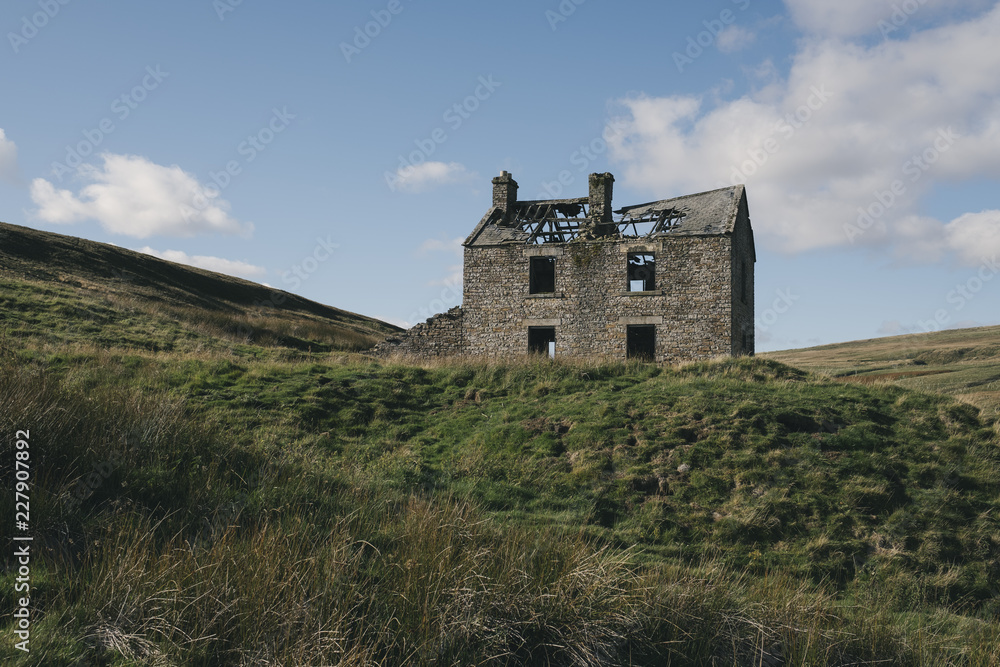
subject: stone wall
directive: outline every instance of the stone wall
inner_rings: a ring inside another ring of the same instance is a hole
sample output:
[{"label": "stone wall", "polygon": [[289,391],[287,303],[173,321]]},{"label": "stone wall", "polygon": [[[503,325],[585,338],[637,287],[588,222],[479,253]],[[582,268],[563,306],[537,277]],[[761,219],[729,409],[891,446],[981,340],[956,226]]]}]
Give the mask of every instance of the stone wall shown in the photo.
[{"label": "stone wall", "polygon": [[[752,232],[745,199],[738,213],[732,236],[732,253],[731,270],[733,290],[731,295],[732,311],[732,355],[751,355],[755,353],[754,301],[754,284],[755,251]],[[741,286],[746,280],[746,288]]]},{"label": "stone wall", "polygon": [[415,326],[398,336],[386,340],[376,346],[371,352],[378,356],[388,356],[396,354],[420,358],[445,357],[464,354],[463,325],[463,312],[461,307],[454,307],[444,313],[438,314]]},{"label": "stone wall", "polygon": [[[527,329],[532,326],[556,327],[556,356],[606,354],[622,358],[626,357],[626,331],[629,324],[656,324],[655,362],[670,363],[742,353],[742,336],[734,336],[734,326],[743,327],[749,311],[752,326],[752,296],[749,304],[741,304],[740,313],[733,313],[733,293],[738,295],[733,266],[733,239],[727,235],[663,237],[655,240],[619,238],[535,246],[511,245],[465,248],[463,312],[466,352],[472,355],[501,356],[527,353]],[[648,292],[627,292],[627,253],[652,251],[656,256],[656,289]],[[529,258],[540,255],[555,256],[556,284],[554,294],[529,295]]]}]

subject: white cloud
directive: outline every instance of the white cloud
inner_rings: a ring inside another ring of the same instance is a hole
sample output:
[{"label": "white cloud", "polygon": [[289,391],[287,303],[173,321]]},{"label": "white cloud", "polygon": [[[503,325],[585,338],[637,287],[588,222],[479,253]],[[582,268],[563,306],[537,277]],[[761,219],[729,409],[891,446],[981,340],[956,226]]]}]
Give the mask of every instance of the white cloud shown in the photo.
[{"label": "white cloud", "polygon": [[411,192],[421,192],[437,186],[470,180],[475,177],[474,173],[468,171],[465,166],[459,163],[426,162],[419,165],[401,167],[395,172],[394,185],[403,190]]},{"label": "white cloud", "polygon": [[459,263],[448,266],[449,274],[446,278],[429,282],[433,286],[441,286],[450,287],[461,295],[461,288],[463,284],[463,270],[464,248],[462,244],[465,238],[457,238],[445,241],[437,239],[430,239],[423,242],[418,248],[418,252],[422,254],[430,252],[443,252],[453,255]]},{"label": "white cloud", "polygon": [[0,127],[0,180],[5,180],[11,182],[17,182],[19,175],[19,171],[17,159],[17,148],[15,143],[7,138],[4,130]]},{"label": "white cloud", "polygon": [[89,219],[95,219],[108,231],[138,238],[160,235],[187,237],[209,232],[250,235],[253,225],[241,223],[229,215],[230,205],[213,186],[204,186],[193,176],[175,165],[169,167],[156,164],[141,156],[102,154],[103,169],[87,164],[78,168],[76,177],[88,183],[76,194],[68,190],[58,190],[46,179],[36,178],[31,185],[31,197],[39,208],[36,215],[39,219],[54,223],[73,223]]},{"label": "white cloud", "polygon": [[[634,97],[623,100],[625,128],[609,141],[611,160],[623,165],[626,185],[648,190],[652,196],[678,195],[746,181],[755,230],[763,243],[787,251],[851,244],[892,248],[897,255],[925,260],[943,247],[970,263],[976,237],[994,230],[992,217],[962,218],[947,224],[917,215],[920,201],[935,184],[973,178],[1000,178],[1000,54],[1000,7],[976,19],[915,33],[910,38],[866,46],[836,40],[804,41],[786,77],[738,99],[712,103],[713,97],[676,96],[664,98]],[[875,214],[865,221],[860,214],[865,208]],[[863,221],[862,234],[851,232]]]},{"label": "white cloud", "polygon": [[[850,36],[876,31],[878,21],[892,14],[892,3],[888,0],[839,0],[835,2],[828,0],[784,0],[794,22],[805,31],[829,35]],[[915,3],[919,0],[910,0]]]},{"label": "white cloud", "polygon": [[949,248],[955,251],[966,264],[975,264],[981,262],[986,258],[995,258],[1000,255],[1000,210],[989,210],[976,213],[967,213],[948,223],[944,228],[945,240]]},{"label": "white cloud", "polygon": [[733,53],[738,51],[753,43],[756,38],[756,34],[750,30],[736,25],[732,25],[725,29],[718,35],[716,43],[718,49],[724,53]]},{"label": "white cloud", "polygon": [[952,17],[962,11],[977,11],[992,5],[992,0],[839,0],[835,3],[828,0],[785,0],[786,5],[796,25],[805,31],[816,35],[846,38],[874,35],[885,38],[894,38],[914,27],[914,23],[923,24],[944,16]]},{"label": "white cloud", "polygon": [[464,251],[462,244],[465,240],[463,236],[449,240],[429,239],[424,241],[418,248],[418,252],[423,253],[440,251],[453,253],[461,257]]},{"label": "white cloud", "polygon": [[265,268],[242,261],[237,261],[211,256],[189,255],[183,251],[175,250],[158,251],[148,246],[136,249],[136,251],[172,262],[225,274],[251,279],[255,279],[264,276],[267,272]]}]

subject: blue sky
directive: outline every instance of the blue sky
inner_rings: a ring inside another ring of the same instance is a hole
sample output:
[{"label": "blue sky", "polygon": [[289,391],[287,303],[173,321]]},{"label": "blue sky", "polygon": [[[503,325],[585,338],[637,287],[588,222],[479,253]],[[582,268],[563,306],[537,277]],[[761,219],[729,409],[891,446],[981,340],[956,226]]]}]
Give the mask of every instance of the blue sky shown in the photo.
[{"label": "blue sky", "polygon": [[263,282],[318,301],[401,324],[412,324],[460,302],[461,240],[489,207],[492,176],[512,171],[523,198],[586,195],[588,173],[612,171],[619,206],[746,182],[758,253],[756,288],[759,351],[945,328],[1000,323],[1000,203],[996,196],[1000,165],[1000,9],[995,2],[944,0],[720,0],[697,3],[589,0],[478,2],[399,0],[329,3],[315,1],[189,0],[161,3],[7,0],[0,9],[2,96],[0,107],[0,220],[120,245]]}]

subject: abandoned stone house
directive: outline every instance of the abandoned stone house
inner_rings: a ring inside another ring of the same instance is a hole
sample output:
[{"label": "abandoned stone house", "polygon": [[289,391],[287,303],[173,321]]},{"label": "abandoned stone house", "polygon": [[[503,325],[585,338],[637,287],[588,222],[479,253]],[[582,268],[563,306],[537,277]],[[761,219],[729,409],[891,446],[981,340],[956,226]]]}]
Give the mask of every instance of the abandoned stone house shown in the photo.
[{"label": "abandoned stone house", "polygon": [[745,191],[742,185],[612,210],[613,175],[592,173],[588,198],[518,202],[518,185],[507,171],[493,180],[493,205],[464,242],[464,304],[433,317],[375,348],[378,354],[399,353],[419,357],[466,355],[504,357],[534,352],[556,356],[604,355],[669,363],[754,353],[754,244]]}]

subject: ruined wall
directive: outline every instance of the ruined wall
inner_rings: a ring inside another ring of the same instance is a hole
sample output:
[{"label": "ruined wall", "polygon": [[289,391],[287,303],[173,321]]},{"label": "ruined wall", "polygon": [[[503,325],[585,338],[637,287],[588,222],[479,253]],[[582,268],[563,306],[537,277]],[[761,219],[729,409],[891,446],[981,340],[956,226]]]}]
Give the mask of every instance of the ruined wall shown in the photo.
[{"label": "ruined wall", "polygon": [[378,356],[387,356],[397,354],[420,358],[446,357],[464,354],[463,321],[463,312],[461,307],[454,307],[444,313],[440,313],[417,325],[396,337],[390,338],[377,345],[371,352]]},{"label": "ruined wall", "polygon": [[[626,356],[626,327],[631,324],[655,324],[657,328],[655,362],[671,363],[734,353],[732,298],[733,291],[732,240],[727,236],[680,236],[652,241],[615,239],[532,246],[466,247],[463,313],[467,354],[497,356],[526,353],[528,326],[554,326],[556,330],[556,355],[608,354],[622,358]],[[627,252],[654,252],[656,256],[656,289],[649,292],[627,292]],[[529,260],[534,255],[553,255],[556,259],[555,294],[529,295]]]}]

